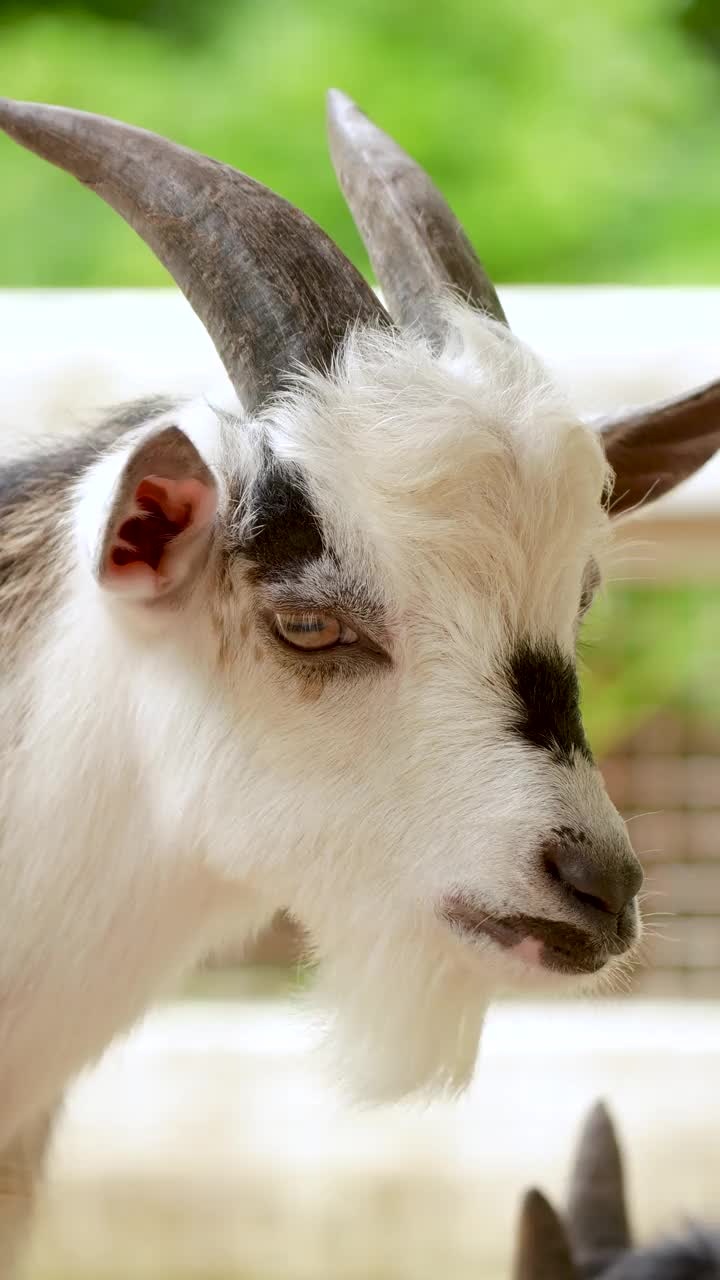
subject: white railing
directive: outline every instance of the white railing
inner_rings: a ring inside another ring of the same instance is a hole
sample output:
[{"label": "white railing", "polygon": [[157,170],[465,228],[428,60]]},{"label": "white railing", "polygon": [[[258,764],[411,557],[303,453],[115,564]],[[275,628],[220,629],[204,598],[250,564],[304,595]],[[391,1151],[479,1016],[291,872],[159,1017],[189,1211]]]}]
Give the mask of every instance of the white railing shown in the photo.
[{"label": "white railing", "polygon": [[[224,376],[213,346],[185,300],[174,290],[0,291],[0,431],[6,435],[44,429],[63,430],[116,400],[144,394],[201,392]],[[666,396],[720,375],[720,288],[662,289],[610,287],[513,287],[500,290],[514,329],[544,357],[583,412],[595,413]],[[668,516],[720,512],[720,458],[656,509]]]}]

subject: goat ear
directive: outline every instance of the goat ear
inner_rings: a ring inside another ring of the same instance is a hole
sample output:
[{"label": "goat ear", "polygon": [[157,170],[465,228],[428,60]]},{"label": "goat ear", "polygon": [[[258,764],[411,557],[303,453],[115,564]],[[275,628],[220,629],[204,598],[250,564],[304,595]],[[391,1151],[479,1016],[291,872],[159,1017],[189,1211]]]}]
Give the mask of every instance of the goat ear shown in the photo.
[{"label": "goat ear", "polygon": [[521,1209],[512,1280],[578,1280],[579,1274],[574,1265],[565,1229],[560,1217],[546,1198],[538,1190],[532,1189],[526,1193]]},{"label": "goat ear", "polygon": [[187,435],[176,426],[167,426],[144,439],[126,461],[113,494],[96,561],[96,576],[104,589],[140,602],[150,603],[174,597],[178,589],[189,582],[202,566],[208,551],[217,507],[217,486],[210,470]]},{"label": "goat ear", "polygon": [[604,1104],[599,1101],[590,1112],[585,1122],[577,1148],[571,1180],[567,1216],[568,1233],[575,1257],[582,1268],[588,1263],[607,1264],[632,1247],[631,1237],[625,1200],[624,1181],[621,1155],[612,1120]]},{"label": "goat ear", "polygon": [[601,425],[601,434],[607,457],[615,473],[610,510],[615,515],[656,499],[696,472],[720,447],[720,381],[668,402],[610,420]]}]

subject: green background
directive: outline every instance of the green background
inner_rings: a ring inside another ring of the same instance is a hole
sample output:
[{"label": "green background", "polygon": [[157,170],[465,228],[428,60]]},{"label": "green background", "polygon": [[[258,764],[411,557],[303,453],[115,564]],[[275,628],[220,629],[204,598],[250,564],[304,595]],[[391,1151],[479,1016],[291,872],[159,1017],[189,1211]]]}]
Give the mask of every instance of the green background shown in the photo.
[{"label": "green background", "polygon": [[[720,281],[720,3],[715,0],[343,0],[78,0],[77,4],[0,0],[0,90],[8,96],[60,103],[124,118],[226,159],[274,187],[314,216],[364,268],[366,262],[333,178],[324,137],[324,92],[333,83],[346,90],[430,169],[458,212],[498,281],[700,283]],[[163,270],[118,219],[64,176],[4,140],[0,145],[0,286],[150,285],[168,282]]]}]

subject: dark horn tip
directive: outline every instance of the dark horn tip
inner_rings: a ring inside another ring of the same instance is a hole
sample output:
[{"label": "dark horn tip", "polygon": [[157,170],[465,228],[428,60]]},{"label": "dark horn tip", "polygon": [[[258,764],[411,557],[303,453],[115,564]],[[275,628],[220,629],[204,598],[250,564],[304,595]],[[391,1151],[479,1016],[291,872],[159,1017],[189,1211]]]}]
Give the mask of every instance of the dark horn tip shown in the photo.
[{"label": "dark horn tip", "polygon": [[8,118],[15,118],[22,115],[29,110],[48,110],[52,109],[46,104],[36,103],[25,100],[18,100],[2,96],[0,96],[0,114]]},{"label": "dark horn tip", "polygon": [[548,1198],[535,1186],[525,1192],[522,1200],[520,1214],[521,1233],[527,1238],[546,1240],[549,1235],[553,1236],[558,1228],[559,1220],[558,1215]]},{"label": "dark horn tip", "polygon": [[532,1187],[525,1192],[521,1207],[521,1218],[526,1222],[531,1222],[534,1226],[547,1228],[548,1224],[555,1225],[559,1220],[558,1215],[551,1202],[545,1194],[536,1187]]},{"label": "dark horn tip", "polygon": [[564,1225],[560,1217],[547,1197],[536,1188],[532,1188],[524,1194],[520,1212],[513,1270],[514,1280],[575,1280],[575,1271]]},{"label": "dark horn tip", "polygon": [[56,116],[65,109],[28,101],[16,100],[0,96],[0,128],[25,146],[28,135],[28,129],[33,129],[41,120],[49,120],[52,116]]},{"label": "dark horn tip", "polygon": [[548,1208],[550,1208],[550,1204],[546,1196],[537,1187],[531,1187],[526,1192],[523,1198],[523,1209],[532,1212],[537,1210],[544,1211]]},{"label": "dark horn tip", "polygon": [[600,1254],[610,1256],[631,1248],[631,1235],[625,1197],[622,1153],[611,1114],[604,1101],[597,1101],[589,1111],[582,1126],[576,1149],[569,1190],[567,1219],[571,1238],[578,1255],[588,1259]]},{"label": "dark horn tip", "polygon": [[609,1107],[603,1099],[598,1099],[587,1113],[584,1129],[595,1134],[599,1132],[615,1136],[615,1127]]},{"label": "dark horn tip", "polygon": [[14,137],[16,131],[22,123],[23,117],[23,108],[27,108],[29,104],[20,102],[4,97],[0,97],[0,130],[6,132],[10,137]]}]

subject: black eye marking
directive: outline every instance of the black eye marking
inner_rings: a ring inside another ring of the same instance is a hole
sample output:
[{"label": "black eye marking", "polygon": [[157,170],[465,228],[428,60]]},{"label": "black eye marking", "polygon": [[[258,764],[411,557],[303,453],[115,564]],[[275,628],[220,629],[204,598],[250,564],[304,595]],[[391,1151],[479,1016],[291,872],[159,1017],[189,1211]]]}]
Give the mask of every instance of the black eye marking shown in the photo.
[{"label": "black eye marking", "polygon": [[574,665],[553,640],[534,645],[524,640],[518,646],[506,665],[506,677],[513,698],[514,712],[512,727],[527,742],[550,752],[562,764],[573,764],[577,753],[590,762],[593,758],[585,734],[580,713],[578,680]]},{"label": "black eye marking", "polygon": [[253,562],[257,577],[269,581],[276,581],[299,571],[306,562],[320,559],[324,553],[325,547],[320,519],[312,504],[298,469],[281,464],[269,457],[267,464],[255,485],[249,500],[252,505],[252,533],[235,548]]}]

